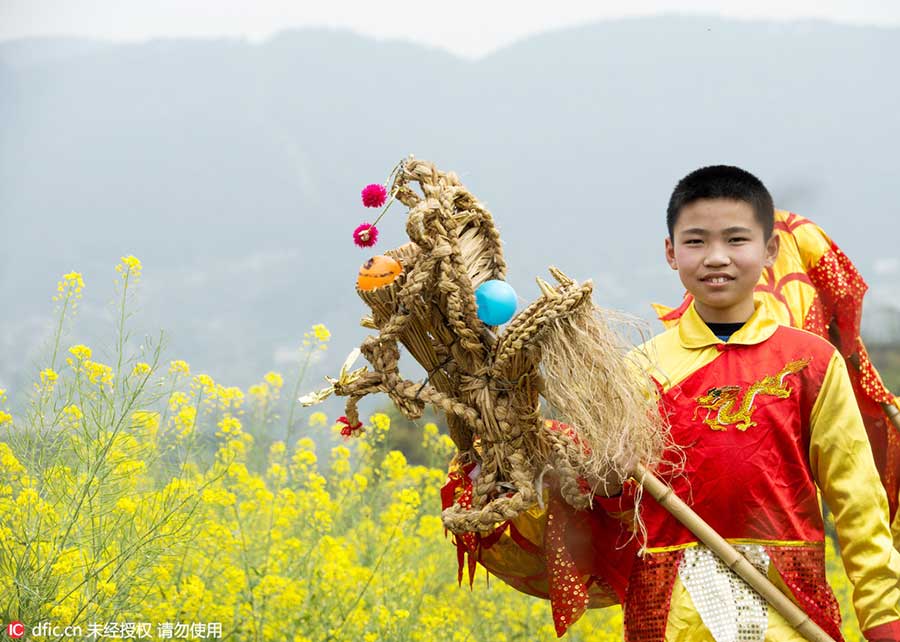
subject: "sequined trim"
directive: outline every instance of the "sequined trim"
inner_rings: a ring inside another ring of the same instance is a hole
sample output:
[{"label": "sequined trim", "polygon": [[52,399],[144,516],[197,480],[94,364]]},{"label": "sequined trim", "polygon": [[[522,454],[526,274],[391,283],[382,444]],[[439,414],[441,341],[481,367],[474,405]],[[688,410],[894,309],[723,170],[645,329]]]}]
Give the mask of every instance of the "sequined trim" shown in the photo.
[{"label": "sequined trim", "polygon": [[[701,619],[710,632],[716,642],[763,642],[768,624],[768,609],[766,601],[707,547],[701,545],[686,550],[679,566],[679,576]],[[763,574],[767,574],[770,560],[763,546],[754,544],[734,547],[744,556]]]},{"label": "sequined trim", "polygon": [[823,547],[804,547],[782,548],[774,547],[765,547],[772,562],[795,599],[807,615],[837,642],[844,641],[840,631],[841,617],[839,605],[825,577],[825,552]]},{"label": "sequined trim", "polygon": [[549,579],[549,594],[554,622],[557,635],[562,636],[570,625],[579,619],[587,607],[589,602],[588,593],[565,539],[566,524],[557,499],[552,496],[545,537],[545,549]]},{"label": "sequined trim", "polygon": [[[769,540],[750,538],[730,538],[725,540],[734,545],[743,544],[756,544],[764,546],[793,547],[821,547],[824,551],[824,542],[789,540]],[[700,546],[701,544],[695,541],[677,545],[662,547],[646,548],[645,552],[652,554],[682,550],[689,548]]]},{"label": "sequined trim", "polygon": [[900,436],[892,426],[888,425],[889,419],[885,419],[885,428],[887,435],[886,471],[883,482],[888,492],[889,512],[891,523],[898,510],[898,491],[900,491],[900,479],[897,471],[900,470]]},{"label": "sequined trim", "polygon": [[818,295],[814,298],[803,322],[803,329],[815,334],[826,339],[828,338],[828,325],[826,321],[825,314],[822,302]]},{"label": "sequined trim", "polygon": [[860,385],[867,395],[873,400],[879,403],[893,403],[894,397],[887,389],[880,376],[874,366],[871,362],[865,347],[861,339],[857,338],[857,354],[859,358],[859,369]]},{"label": "sequined trim", "polygon": [[856,341],[859,336],[863,297],[868,287],[855,266],[833,241],[830,250],[822,255],[808,274],[823,304],[823,318],[829,320],[834,319],[839,335],[839,348],[842,355],[849,356],[856,348]]},{"label": "sequined trim", "polygon": [[673,586],[684,551],[676,550],[657,554],[648,554],[638,558],[635,562],[630,579],[625,603],[624,624],[625,642],[664,642]]}]

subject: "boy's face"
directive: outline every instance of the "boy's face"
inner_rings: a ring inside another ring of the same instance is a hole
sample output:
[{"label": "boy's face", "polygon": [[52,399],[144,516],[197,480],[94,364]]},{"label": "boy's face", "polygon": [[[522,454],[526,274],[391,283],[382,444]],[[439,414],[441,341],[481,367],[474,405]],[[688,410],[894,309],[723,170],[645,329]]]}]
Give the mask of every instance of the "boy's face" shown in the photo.
[{"label": "boy's face", "polygon": [[753,292],[763,269],[772,266],[778,253],[779,241],[776,233],[766,242],[762,225],[756,219],[752,206],[746,202],[727,199],[701,199],[682,207],[673,230],[673,239],[665,238],[666,259],[673,270],[677,270],[684,286],[694,297],[696,310],[705,321],[711,323],[741,323],[747,320],[754,311]]}]

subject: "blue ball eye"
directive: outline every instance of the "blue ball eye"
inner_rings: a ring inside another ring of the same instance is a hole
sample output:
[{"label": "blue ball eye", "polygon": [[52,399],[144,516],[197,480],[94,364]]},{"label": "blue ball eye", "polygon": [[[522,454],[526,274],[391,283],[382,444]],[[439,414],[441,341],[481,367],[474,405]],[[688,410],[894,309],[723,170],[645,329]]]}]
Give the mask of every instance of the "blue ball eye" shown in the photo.
[{"label": "blue ball eye", "polygon": [[514,289],[505,281],[495,280],[489,280],[480,285],[475,292],[478,316],[485,324],[493,326],[504,324],[512,318],[515,313],[517,304],[517,296]]}]

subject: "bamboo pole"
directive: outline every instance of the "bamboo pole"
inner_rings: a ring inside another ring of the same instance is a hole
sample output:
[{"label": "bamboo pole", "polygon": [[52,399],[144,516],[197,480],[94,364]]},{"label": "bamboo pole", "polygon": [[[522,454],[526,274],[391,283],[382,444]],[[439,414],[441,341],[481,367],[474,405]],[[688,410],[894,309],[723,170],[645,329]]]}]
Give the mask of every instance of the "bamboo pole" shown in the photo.
[{"label": "bamboo pole", "polygon": [[882,406],[886,414],[897,430],[900,431],[900,410],[897,409],[896,405],[888,403],[883,403]]},{"label": "bamboo pole", "polygon": [[639,464],[635,470],[635,477],[652,496],[682,524],[697,536],[699,540],[717,555],[727,566],[741,577],[754,589],[803,636],[811,642],[836,642],[814,622],[764,575],[758,570],[674,493],[673,489],[663,482],[644,466]]}]

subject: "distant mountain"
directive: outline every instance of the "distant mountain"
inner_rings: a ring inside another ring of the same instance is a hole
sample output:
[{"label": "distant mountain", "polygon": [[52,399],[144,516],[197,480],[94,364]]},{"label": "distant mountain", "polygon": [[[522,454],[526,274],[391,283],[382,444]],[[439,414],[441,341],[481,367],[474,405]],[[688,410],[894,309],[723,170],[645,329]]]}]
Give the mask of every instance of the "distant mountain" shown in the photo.
[{"label": "distant mountain", "polygon": [[[474,62],[403,42],[377,41],[340,31],[288,31],[257,46],[241,40],[153,40],[138,45],[46,38],[0,43],[0,372],[0,388],[21,389],[36,375],[32,363],[50,330],[51,295],[62,272],[81,270],[89,286],[70,342],[112,342],[112,319],[103,304],[112,297],[113,266],[123,254],[136,254],[145,264],[136,335],[163,327],[172,335],[170,358],[183,358],[228,384],[248,385],[270,369],[289,369],[305,328],[322,321],[334,332],[333,350],[314,375],[332,371],[365,333],[356,323],[364,310],[352,289],[358,265],[373,252],[354,248],[349,232],[373,215],[359,203],[362,185],[383,180],[396,161],[410,152],[454,171],[493,212],[504,239],[510,280],[525,303],[538,295],[533,279],[553,263],[579,279],[594,278],[596,302],[650,317],[649,301],[678,302],[682,288],[662,259],[665,204],[679,177],[701,164],[742,164],[766,181],[779,205],[815,219],[839,242],[871,283],[870,308],[900,302],[900,203],[894,194],[900,178],[900,85],[891,79],[900,56],[900,30],[803,23],[736,22],[715,18],[669,16],[605,22],[534,36]],[[380,250],[403,243],[403,208],[393,208],[381,225]]]},{"label": "distant mountain", "polygon": [[117,45],[107,41],[77,37],[31,37],[27,38],[0,41],[0,57],[5,66],[16,69],[23,69],[28,67],[44,65],[71,60],[81,55],[94,54]]}]

